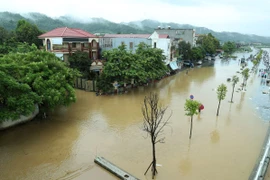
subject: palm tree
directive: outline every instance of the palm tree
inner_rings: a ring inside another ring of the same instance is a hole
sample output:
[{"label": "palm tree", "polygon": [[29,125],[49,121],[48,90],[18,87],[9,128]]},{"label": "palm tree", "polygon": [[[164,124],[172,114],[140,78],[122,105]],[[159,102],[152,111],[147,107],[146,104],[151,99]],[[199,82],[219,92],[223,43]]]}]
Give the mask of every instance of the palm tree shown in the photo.
[{"label": "palm tree", "polygon": [[238,78],[235,74],[232,78],[232,86],[233,88],[231,97],[231,101],[229,102],[233,103],[233,97],[236,84],[239,82],[239,76]]}]

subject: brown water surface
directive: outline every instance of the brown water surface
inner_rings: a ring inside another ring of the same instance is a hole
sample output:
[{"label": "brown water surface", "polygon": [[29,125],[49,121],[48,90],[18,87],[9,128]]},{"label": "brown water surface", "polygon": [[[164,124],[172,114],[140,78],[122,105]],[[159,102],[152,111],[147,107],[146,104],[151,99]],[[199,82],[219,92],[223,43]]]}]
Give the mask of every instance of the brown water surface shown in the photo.
[{"label": "brown water surface", "polygon": [[[93,93],[76,90],[77,102],[66,108],[61,108],[50,114],[49,118],[45,120],[38,120],[0,132],[0,167],[1,179],[11,180],[16,179],[77,179],[106,180],[117,179],[94,163],[95,156],[103,156],[115,164],[141,179],[151,179],[150,171],[145,177],[143,174],[151,161],[151,146],[149,137],[142,130],[142,120],[141,107],[143,99],[151,90],[159,93],[162,104],[168,106],[167,115],[172,114],[169,126],[165,128],[164,136],[166,137],[165,144],[157,144],[157,161],[160,165],[156,179],[163,180],[172,179],[199,180],[236,180],[248,178],[257,160],[268,128],[268,123],[260,118],[252,102],[252,97],[261,80],[255,75],[251,75],[248,83],[246,92],[234,92],[234,103],[229,103],[232,87],[230,83],[225,80],[233,75],[239,70],[238,60],[225,61],[217,59],[214,66],[190,69],[188,76],[184,71],[146,87],[139,87],[123,95],[107,96],[97,96]],[[192,140],[188,140],[190,123],[189,118],[185,116],[184,109],[185,99],[189,98],[190,93],[194,95],[196,99],[203,103],[205,107],[201,114],[194,117],[193,132]],[[228,93],[221,105],[220,116],[216,117],[216,110],[218,103],[215,90],[220,83],[225,83],[228,87]]]}]

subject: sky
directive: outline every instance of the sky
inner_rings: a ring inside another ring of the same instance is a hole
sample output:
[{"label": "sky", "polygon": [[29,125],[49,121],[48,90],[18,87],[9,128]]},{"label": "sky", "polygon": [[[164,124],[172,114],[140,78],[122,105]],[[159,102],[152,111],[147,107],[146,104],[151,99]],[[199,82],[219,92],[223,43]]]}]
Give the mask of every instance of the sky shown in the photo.
[{"label": "sky", "polygon": [[245,34],[253,34],[270,37],[270,0],[48,0],[44,1],[22,0],[9,0],[1,2],[0,12],[7,11],[17,13],[38,12],[54,18],[61,16],[67,15],[76,17],[80,19],[87,19],[95,17],[100,17],[117,23],[121,22],[140,21],[138,20],[151,19],[163,22],[173,22],[181,24],[188,24],[201,27],[205,27],[219,32],[223,31],[232,32],[237,32]]}]

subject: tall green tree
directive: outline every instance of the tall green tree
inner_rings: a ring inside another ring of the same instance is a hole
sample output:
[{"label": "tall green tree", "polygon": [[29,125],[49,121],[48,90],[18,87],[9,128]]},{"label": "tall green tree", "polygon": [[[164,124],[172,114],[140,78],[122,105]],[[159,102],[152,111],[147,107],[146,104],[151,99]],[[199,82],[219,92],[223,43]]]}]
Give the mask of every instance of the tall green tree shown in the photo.
[{"label": "tall green tree", "polygon": [[[161,49],[157,48],[152,48],[148,45],[144,43],[140,43],[137,48],[136,51],[136,58],[138,58],[138,62],[143,70],[143,72],[140,72],[139,77],[141,82],[148,80],[153,80],[158,79],[164,76],[168,70],[168,67],[165,65],[164,60],[167,58],[162,54],[163,52]],[[144,77],[142,76],[143,74],[144,76]]]},{"label": "tall green tree", "polygon": [[220,107],[221,101],[225,99],[227,91],[227,89],[226,85],[222,83],[222,84],[218,86],[217,91],[218,104],[216,116],[220,115],[219,114]]},{"label": "tall green tree", "polygon": [[232,90],[231,101],[229,102],[233,103],[233,97],[236,84],[239,82],[239,76],[238,78],[235,74],[232,78],[232,88],[233,88]]},{"label": "tall green tree", "polygon": [[178,45],[179,55],[182,55],[182,58],[187,60],[188,59],[192,58],[191,57],[191,45],[190,43],[185,41],[180,41]]},{"label": "tall green tree", "polygon": [[185,103],[185,104],[184,108],[186,112],[185,115],[190,116],[190,131],[189,138],[190,140],[192,136],[193,124],[193,116],[196,114],[198,114],[198,110],[200,103],[197,101],[189,99],[187,99]]},{"label": "tall green tree", "polygon": [[223,49],[225,53],[231,54],[236,51],[237,48],[235,43],[234,42],[228,41],[229,42],[225,42],[223,45],[222,49]]},{"label": "tall green tree", "polygon": [[218,40],[219,39],[217,39],[210,33],[206,35],[203,35],[199,36],[197,42],[198,46],[201,46],[204,50],[205,52],[209,54],[213,54],[216,53],[216,48],[217,50],[220,46],[220,44]]},{"label": "tall green tree", "polygon": [[191,50],[191,58],[194,60],[199,60],[203,59],[205,54],[204,51],[201,47],[193,47]]},{"label": "tall green tree", "polygon": [[38,36],[42,34],[42,33],[38,28],[36,25],[30,23],[25,20],[19,20],[17,24],[17,26],[15,30],[17,41],[21,42],[25,42],[31,45],[33,42],[36,46],[40,47],[38,46],[42,45],[42,42],[39,38],[38,40]]}]

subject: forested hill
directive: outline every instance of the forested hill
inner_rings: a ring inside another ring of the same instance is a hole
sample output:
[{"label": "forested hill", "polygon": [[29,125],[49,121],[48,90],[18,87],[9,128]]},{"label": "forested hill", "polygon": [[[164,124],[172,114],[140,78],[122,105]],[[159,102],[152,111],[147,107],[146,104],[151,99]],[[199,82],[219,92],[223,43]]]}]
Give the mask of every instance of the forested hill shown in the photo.
[{"label": "forested hill", "polygon": [[40,30],[47,31],[51,30],[57,27],[62,27],[64,26],[76,28],[80,28],[89,32],[94,33],[152,33],[157,26],[166,27],[171,26],[171,28],[194,28],[197,34],[204,34],[211,33],[218,39],[223,42],[227,41],[244,42],[259,42],[267,44],[270,44],[270,37],[266,37],[254,35],[249,35],[233,32],[216,32],[207,28],[203,27],[197,27],[187,24],[179,24],[171,22],[166,23],[157,21],[149,20],[137,21],[125,23],[116,23],[100,18],[95,18],[79,20],[72,17],[66,16],[62,16],[58,18],[52,18],[47,16],[43,14],[37,13],[19,14],[8,12],[0,12],[0,26],[1,26],[8,30],[15,30],[18,20],[24,19],[28,21],[37,25]]}]

